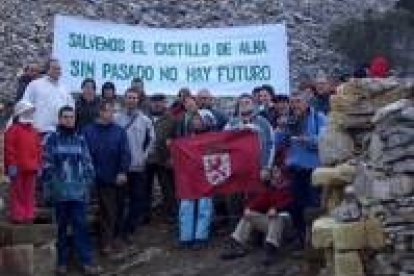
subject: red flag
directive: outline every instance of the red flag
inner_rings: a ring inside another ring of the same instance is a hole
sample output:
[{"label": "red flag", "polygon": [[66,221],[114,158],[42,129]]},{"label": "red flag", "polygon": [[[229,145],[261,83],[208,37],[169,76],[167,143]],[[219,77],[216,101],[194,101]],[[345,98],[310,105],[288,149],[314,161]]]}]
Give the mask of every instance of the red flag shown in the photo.
[{"label": "red flag", "polygon": [[257,134],[249,130],[238,131],[210,132],[190,137],[181,138],[174,140],[171,144],[171,153],[174,166],[176,189],[176,197],[182,199],[194,199],[218,193],[225,194],[236,192],[241,192],[260,191],[264,187],[260,184],[259,169],[259,142]]}]

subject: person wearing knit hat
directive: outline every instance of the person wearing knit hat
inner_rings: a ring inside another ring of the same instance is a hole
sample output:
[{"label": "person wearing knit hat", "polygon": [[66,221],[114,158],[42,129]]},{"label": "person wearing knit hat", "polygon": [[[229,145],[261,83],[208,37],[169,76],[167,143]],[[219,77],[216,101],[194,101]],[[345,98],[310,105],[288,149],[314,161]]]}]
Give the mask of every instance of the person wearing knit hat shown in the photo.
[{"label": "person wearing knit hat", "polygon": [[368,73],[370,77],[377,78],[385,78],[389,76],[390,64],[388,60],[385,57],[381,56],[377,56],[372,59],[372,60],[368,69]]},{"label": "person wearing knit hat", "polygon": [[7,175],[10,179],[11,183],[9,194],[9,217],[12,223],[28,223],[32,222],[34,218],[35,198],[34,196],[36,176],[41,164],[41,140],[39,135],[33,126],[33,115],[35,111],[35,107],[28,101],[22,100],[15,105],[13,116],[13,121],[10,126],[6,129],[4,146],[5,158],[5,168]]}]

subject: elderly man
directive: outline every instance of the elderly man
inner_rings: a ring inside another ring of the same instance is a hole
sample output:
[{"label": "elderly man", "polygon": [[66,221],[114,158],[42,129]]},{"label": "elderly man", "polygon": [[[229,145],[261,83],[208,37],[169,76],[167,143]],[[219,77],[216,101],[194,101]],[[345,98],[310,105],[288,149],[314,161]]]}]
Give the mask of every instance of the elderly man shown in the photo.
[{"label": "elderly man", "polygon": [[310,100],[310,105],[317,111],[326,114],[329,112],[329,108],[330,98],[332,91],[331,81],[328,78],[325,73],[321,71],[322,72],[319,72],[317,77],[314,83],[313,92],[313,94]]},{"label": "elderly man", "polygon": [[23,96],[23,99],[31,103],[35,106],[36,110],[34,114],[34,127],[42,134],[50,133],[56,130],[59,109],[67,105],[74,107],[74,100],[69,92],[59,81],[61,74],[61,67],[57,59],[49,59],[46,65],[46,75],[29,83]]},{"label": "elderly man", "polygon": [[287,132],[289,148],[287,153],[286,164],[288,166],[292,176],[292,190],[295,201],[294,206],[293,220],[297,227],[303,243],[306,227],[304,219],[304,209],[311,206],[319,206],[320,202],[320,198],[319,191],[315,188],[311,186],[311,176],[313,169],[319,165],[318,148],[318,139],[322,129],[326,123],[326,118],[324,114],[317,111],[309,105],[303,93],[292,94],[290,103],[292,111],[288,121]]},{"label": "elderly man", "polygon": [[214,99],[210,91],[206,89],[201,89],[197,94],[196,99],[197,105],[199,109],[207,109],[214,115],[216,123],[215,130],[222,130],[226,124],[228,120],[225,114],[219,110],[218,110],[213,107],[214,105]]}]

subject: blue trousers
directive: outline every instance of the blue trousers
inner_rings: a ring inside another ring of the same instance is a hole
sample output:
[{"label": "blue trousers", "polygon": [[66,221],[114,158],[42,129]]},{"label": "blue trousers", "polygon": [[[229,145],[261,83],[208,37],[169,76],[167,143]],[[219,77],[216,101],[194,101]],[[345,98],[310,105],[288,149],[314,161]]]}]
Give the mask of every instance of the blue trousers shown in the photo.
[{"label": "blue trousers", "polygon": [[55,204],[55,212],[58,229],[57,248],[57,262],[58,266],[63,266],[67,265],[70,245],[68,240],[67,233],[68,226],[70,225],[73,231],[73,245],[80,261],[84,265],[90,265],[92,260],[91,244],[90,243],[87,227],[86,216],[86,203],[81,201],[60,201]]},{"label": "blue trousers", "polygon": [[206,241],[209,237],[210,227],[212,219],[213,213],[213,205],[212,198],[202,198],[195,200],[190,200],[186,199],[180,200],[179,213],[179,241],[183,243],[187,243],[197,241]]}]

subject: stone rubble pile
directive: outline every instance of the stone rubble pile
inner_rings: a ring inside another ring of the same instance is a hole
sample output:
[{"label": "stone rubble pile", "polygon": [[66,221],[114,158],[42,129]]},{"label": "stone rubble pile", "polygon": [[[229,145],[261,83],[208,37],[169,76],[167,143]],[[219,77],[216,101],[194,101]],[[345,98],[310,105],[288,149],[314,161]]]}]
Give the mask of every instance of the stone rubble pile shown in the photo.
[{"label": "stone rubble pile", "polygon": [[[411,81],[388,78],[386,79],[364,79],[352,80],[339,87],[336,95],[331,98],[331,111],[326,129],[320,140],[319,148],[321,161],[324,166],[315,170],[312,177],[313,185],[323,187],[323,204],[327,215],[315,221],[312,230],[312,243],[315,248],[323,249],[325,253],[326,267],[321,273],[326,275],[345,276],[372,275],[396,275],[405,276],[414,274],[414,134],[414,86]],[[330,216],[331,212],[343,202],[344,188],[351,184],[361,204],[363,216],[360,220],[352,222],[339,222]]]}]

